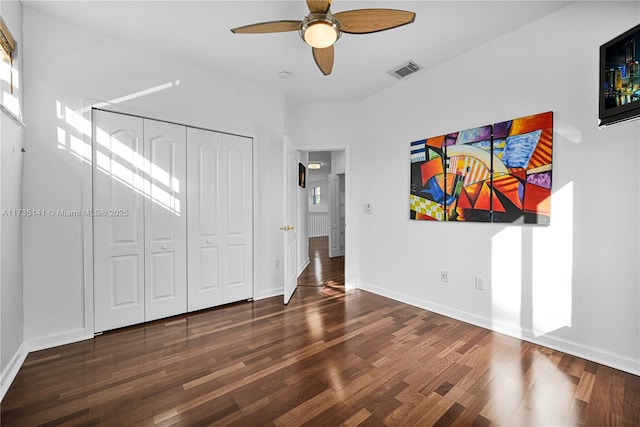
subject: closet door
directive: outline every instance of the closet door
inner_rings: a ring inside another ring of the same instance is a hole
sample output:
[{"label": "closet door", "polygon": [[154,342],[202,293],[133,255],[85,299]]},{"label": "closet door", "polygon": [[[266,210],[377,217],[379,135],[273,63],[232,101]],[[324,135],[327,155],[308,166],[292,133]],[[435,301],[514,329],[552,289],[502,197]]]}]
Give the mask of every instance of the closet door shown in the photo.
[{"label": "closet door", "polygon": [[95,110],[93,114],[94,194],[94,291],[95,331],[98,332],[143,322],[145,318],[144,301],[144,228],[143,195],[144,191],[143,124],[142,119]]},{"label": "closet door", "polygon": [[253,209],[252,200],[253,196],[252,167],[252,139],[233,135],[223,135],[223,203],[222,207],[224,252],[225,266],[223,273],[223,295],[224,303],[239,301],[253,297]]},{"label": "closet door", "polygon": [[186,219],[186,127],[168,123],[144,119],[144,146],[146,179],[145,184],[145,319],[149,321],[187,312]]},{"label": "closet door", "polygon": [[222,134],[188,127],[187,134],[188,145],[187,156],[188,184],[187,190],[188,240],[188,310],[192,311],[223,304],[222,281],[222,271],[224,267],[222,263],[223,250],[222,233],[222,175],[223,153]]},{"label": "closet door", "polygon": [[188,145],[188,249],[188,310],[192,311],[253,297],[253,272],[252,139],[189,128],[187,137]]}]

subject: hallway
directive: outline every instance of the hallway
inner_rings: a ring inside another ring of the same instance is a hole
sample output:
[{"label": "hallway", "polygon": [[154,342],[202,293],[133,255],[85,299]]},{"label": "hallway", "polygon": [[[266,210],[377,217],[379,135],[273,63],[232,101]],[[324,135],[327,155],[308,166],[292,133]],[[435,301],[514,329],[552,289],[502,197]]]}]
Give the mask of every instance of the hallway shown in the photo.
[{"label": "hallway", "polygon": [[329,258],[328,253],[328,237],[313,237],[309,239],[309,256],[310,262],[308,266],[298,278],[298,286],[303,287],[317,287],[338,289],[344,292],[344,257]]}]

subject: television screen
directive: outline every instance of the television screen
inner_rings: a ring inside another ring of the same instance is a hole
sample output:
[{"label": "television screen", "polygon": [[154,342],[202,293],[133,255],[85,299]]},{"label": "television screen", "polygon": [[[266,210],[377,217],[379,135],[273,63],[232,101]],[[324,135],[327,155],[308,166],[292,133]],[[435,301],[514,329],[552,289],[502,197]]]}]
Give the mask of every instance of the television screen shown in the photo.
[{"label": "television screen", "polygon": [[601,46],[600,55],[600,125],[605,125],[615,123],[633,118],[640,117],[640,25],[639,25]]}]

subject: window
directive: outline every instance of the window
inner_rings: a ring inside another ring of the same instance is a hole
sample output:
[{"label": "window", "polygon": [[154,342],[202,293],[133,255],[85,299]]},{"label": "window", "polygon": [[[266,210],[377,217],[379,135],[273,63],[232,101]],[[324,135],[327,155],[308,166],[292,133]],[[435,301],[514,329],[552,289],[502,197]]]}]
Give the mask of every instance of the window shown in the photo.
[{"label": "window", "polygon": [[314,205],[316,205],[320,204],[320,187],[318,186],[312,188],[312,201]]},{"label": "window", "polygon": [[18,95],[14,89],[18,89],[18,72],[14,65],[14,53],[16,45],[12,36],[2,17],[0,17],[0,105],[2,109],[19,122],[22,122],[20,103]]}]

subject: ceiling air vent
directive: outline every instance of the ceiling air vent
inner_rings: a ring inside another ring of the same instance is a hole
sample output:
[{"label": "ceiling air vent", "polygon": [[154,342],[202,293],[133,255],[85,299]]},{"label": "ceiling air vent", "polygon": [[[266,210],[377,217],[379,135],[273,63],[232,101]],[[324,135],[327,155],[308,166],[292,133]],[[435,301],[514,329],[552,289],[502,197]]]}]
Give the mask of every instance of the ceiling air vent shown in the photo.
[{"label": "ceiling air vent", "polygon": [[423,68],[411,60],[399,66],[388,72],[388,73],[397,78],[401,79],[422,69]]}]

